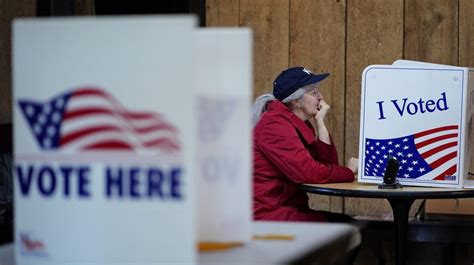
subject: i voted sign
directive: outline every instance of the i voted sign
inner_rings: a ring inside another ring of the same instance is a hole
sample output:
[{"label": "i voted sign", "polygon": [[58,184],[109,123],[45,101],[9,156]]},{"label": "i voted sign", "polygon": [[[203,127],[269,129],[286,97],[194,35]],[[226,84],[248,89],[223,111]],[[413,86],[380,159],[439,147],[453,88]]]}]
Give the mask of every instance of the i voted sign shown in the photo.
[{"label": "i voted sign", "polygon": [[360,137],[359,155],[360,159],[358,180],[362,182],[381,183],[389,157],[393,157],[398,160],[400,166],[397,177],[400,182],[407,185],[447,187],[462,187],[469,167],[470,127],[473,84],[472,77],[472,69],[405,61],[392,65],[371,65],[364,70],[362,78]]},{"label": "i voted sign", "polygon": [[194,16],[90,18],[21,19],[14,22],[13,70],[14,154],[15,253],[18,264],[192,264],[196,262],[195,234],[194,187],[190,172],[193,167],[194,132],[192,80],[183,76],[192,76]]},{"label": "i voted sign", "polygon": [[406,97],[402,99],[394,99],[389,101],[386,105],[384,101],[380,101],[376,102],[379,108],[379,119],[386,119],[386,116],[384,114],[384,107],[394,107],[400,116],[401,117],[407,114],[410,115],[415,115],[419,113],[433,112],[437,110],[440,111],[448,110],[449,108],[447,104],[446,96],[446,92],[442,92],[441,97],[437,100],[429,99],[425,101],[423,98],[410,102],[408,98]]}]

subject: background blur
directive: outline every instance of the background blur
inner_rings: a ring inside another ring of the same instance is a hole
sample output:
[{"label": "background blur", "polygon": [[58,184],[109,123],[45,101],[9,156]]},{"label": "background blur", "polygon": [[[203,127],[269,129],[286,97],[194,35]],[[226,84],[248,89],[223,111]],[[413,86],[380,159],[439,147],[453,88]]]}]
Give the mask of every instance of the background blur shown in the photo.
[{"label": "background blur", "polygon": [[[323,83],[322,90],[326,99],[332,107],[328,120],[328,125],[339,152],[340,163],[358,155],[361,71],[369,64],[389,64],[400,58],[445,64],[474,67],[474,0],[197,0],[175,1],[126,1],[84,0],[0,0],[0,124],[12,123],[11,100],[11,22],[14,17],[60,15],[191,13],[201,14],[201,25],[211,26],[252,27],[254,36],[254,97],[271,90],[274,77],[287,67],[299,65],[305,66],[316,72],[330,72],[331,76]],[[346,199],[317,196],[318,205],[313,196],[310,201],[311,207],[356,215],[390,217],[392,212],[386,201],[373,199]],[[419,203],[412,206],[412,216]],[[474,170],[473,162],[470,170]]]}]

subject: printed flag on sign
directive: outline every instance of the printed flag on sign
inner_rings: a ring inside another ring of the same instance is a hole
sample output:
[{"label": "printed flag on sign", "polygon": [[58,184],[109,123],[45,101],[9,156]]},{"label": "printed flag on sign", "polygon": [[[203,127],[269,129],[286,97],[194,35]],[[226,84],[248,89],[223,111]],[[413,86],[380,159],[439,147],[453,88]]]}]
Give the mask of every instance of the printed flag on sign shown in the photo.
[{"label": "printed flag on sign", "polygon": [[34,253],[38,254],[44,252],[45,248],[45,246],[43,242],[39,240],[32,240],[28,234],[20,234],[21,248],[25,253]]},{"label": "printed flag on sign", "polygon": [[103,90],[95,88],[79,88],[55,97],[45,103],[26,100],[19,100],[19,105],[40,148],[46,150],[70,150],[74,151],[113,150],[124,150],[128,151],[143,150],[153,150],[176,151],[180,149],[180,143],[177,136],[178,132],[174,126],[164,119],[162,115],[150,112],[131,112],[124,107],[112,96]]},{"label": "printed flag on sign", "polygon": [[397,178],[427,180],[455,180],[457,171],[458,127],[457,125],[450,125],[427,130],[411,135],[389,139],[365,139],[365,152],[364,171],[366,176],[383,176],[389,156],[393,157],[399,161],[400,167]]}]

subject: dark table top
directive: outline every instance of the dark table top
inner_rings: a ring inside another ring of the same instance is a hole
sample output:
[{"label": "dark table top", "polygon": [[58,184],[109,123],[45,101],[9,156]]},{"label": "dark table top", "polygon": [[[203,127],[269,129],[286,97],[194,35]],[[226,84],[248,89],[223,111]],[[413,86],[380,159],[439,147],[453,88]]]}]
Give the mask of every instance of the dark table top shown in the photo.
[{"label": "dark table top", "polygon": [[377,184],[359,183],[355,181],[351,183],[314,184],[303,184],[300,188],[307,192],[312,193],[326,195],[346,197],[378,198],[395,199],[433,199],[456,198],[467,198],[474,197],[474,189],[460,189],[444,188],[424,187],[404,186],[398,189],[379,189]]}]

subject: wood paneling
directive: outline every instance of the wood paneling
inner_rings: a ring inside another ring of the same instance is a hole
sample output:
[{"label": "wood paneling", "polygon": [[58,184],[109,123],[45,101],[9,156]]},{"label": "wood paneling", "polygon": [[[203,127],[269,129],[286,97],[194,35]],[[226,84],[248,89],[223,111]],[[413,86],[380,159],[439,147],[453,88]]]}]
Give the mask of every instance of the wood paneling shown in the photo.
[{"label": "wood paneling", "polygon": [[474,67],[474,1],[470,0],[459,0],[459,57],[458,61],[460,66]]},{"label": "wood paneling", "polygon": [[288,67],[289,61],[289,0],[240,0],[240,25],[252,28],[253,32],[254,47],[253,54],[254,62],[253,66],[254,78],[254,97],[266,93],[271,93],[272,89],[272,83],[275,78],[280,72]]},{"label": "wood paneling", "polygon": [[[474,1],[470,0],[459,0],[459,56],[458,61],[460,66],[474,67]],[[474,173],[474,154],[471,154],[470,167],[469,171]],[[474,139],[471,139],[471,145],[474,145]]]},{"label": "wood paneling", "polygon": [[7,123],[12,122],[12,90],[11,67],[11,28],[12,22],[15,17],[21,17],[36,16],[36,0],[21,0],[11,1],[5,0],[7,1],[0,1],[0,123]]},{"label": "wood paneling", "polygon": [[[289,66],[304,66],[316,73],[327,72],[332,73],[326,80],[322,82],[321,90],[325,99],[331,107],[331,109],[326,118],[326,124],[332,136],[334,142],[339,151],[339,161],[343,163],[344,131],[344,120],[340,118],[344,116],[344,85],[345,41],[345,1],[333,0],[329,1],[325,0],[292,0],[290,3],[290,61]],[[314,205],[317,209],[338,211],[342,210],[342,198],[322,196],[311,196],[310,205]]]},{"label": "wood paneling", "polygon": [[412,0],[405,2],[405,24],[404,53],[406,59],[417,60],[444,64],[457,65],[458,61],[458,0]]},{"label": "wood paneling", "polygon": [[345,2],[335,0],[331,1],[323,0],[292,0],[290,6],[290,66],[304,66],[316,73],[323,72],[328,72],[332,74],[322,83],[321,90],[325,99],[331,105],[331,110],[328,114],[326,124],[331,134],[336,145],[340,149],[339,157],[341,162],[343,157],[344,137],[344,120],[340,118],[344,116],[344,79],[345,43]]},{"label": "wood paneling", "polygon": [[206,0],[206,25],[211,27],[224,26],[239,26],[240,14],[240,0]]},{"label": "wood paneling", "polygon": [[[384,1],[374,0],[347,0],[347,29],[346,64],[346,87],[345,98],[346,102],[345,125],[345,158],[354,157],[358,157],[359,140],[361,75],[364,68],[369,65],[374,64],[391,64],[394,60],[402,58],[403,46],[403,0]],[[387,203],[381,203],[381,200],[347,198],[345,201],[345,211],[350,214],[365,215],[382,215],[391,211]]]}]

